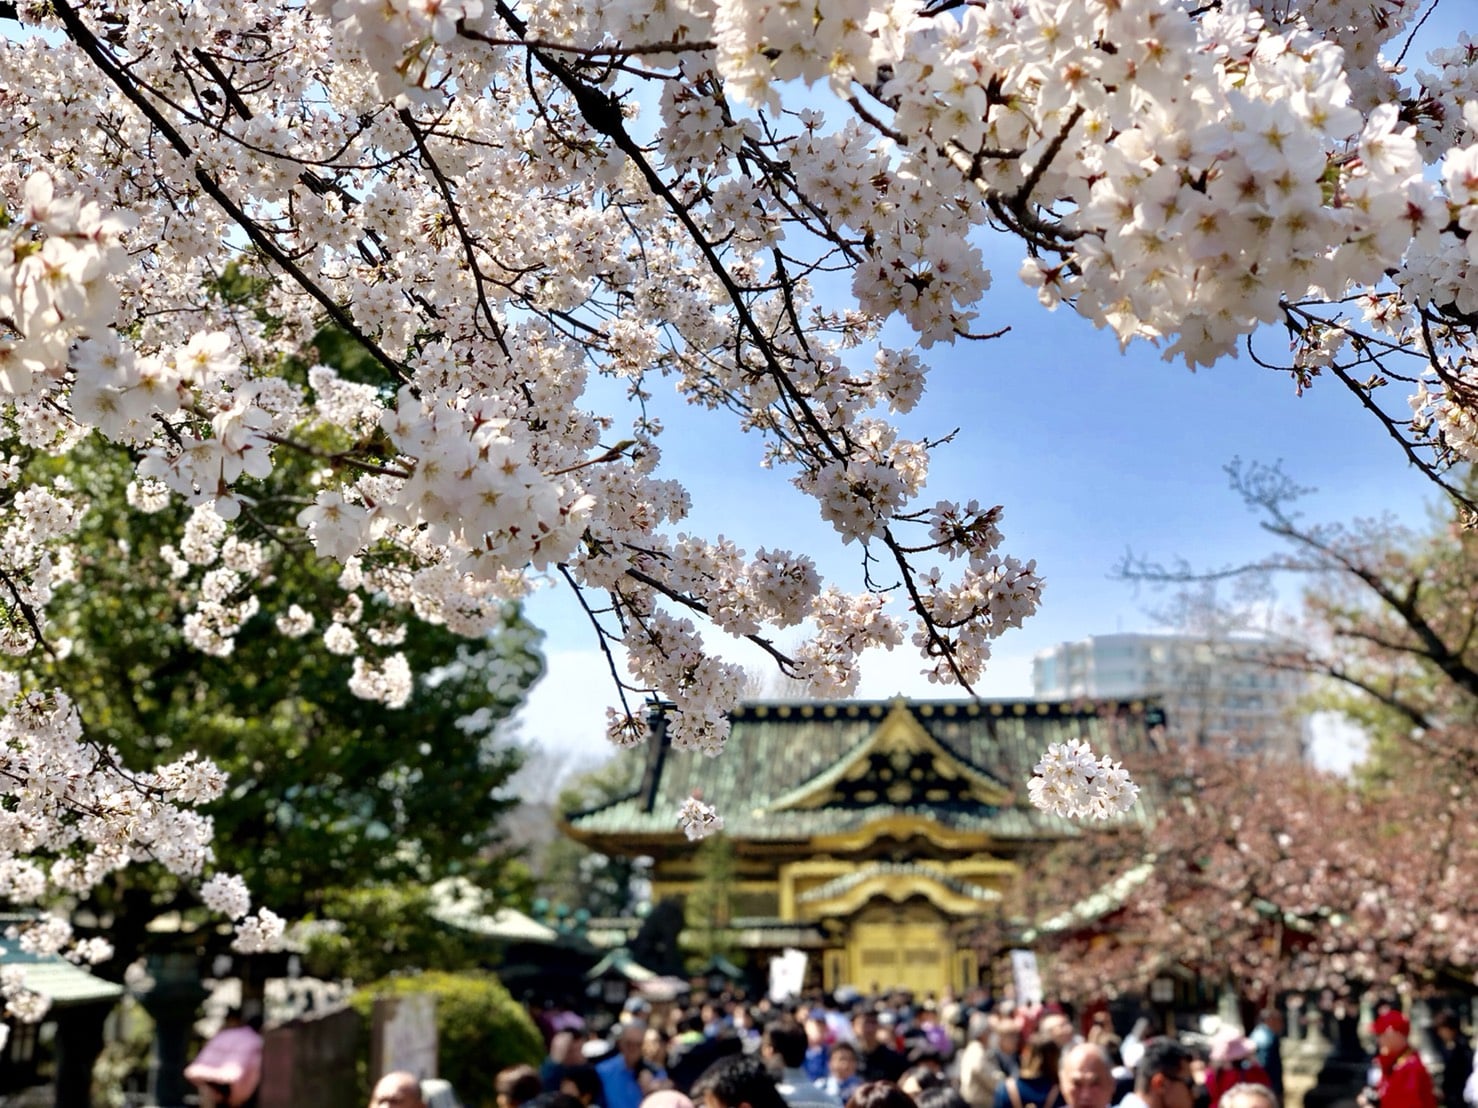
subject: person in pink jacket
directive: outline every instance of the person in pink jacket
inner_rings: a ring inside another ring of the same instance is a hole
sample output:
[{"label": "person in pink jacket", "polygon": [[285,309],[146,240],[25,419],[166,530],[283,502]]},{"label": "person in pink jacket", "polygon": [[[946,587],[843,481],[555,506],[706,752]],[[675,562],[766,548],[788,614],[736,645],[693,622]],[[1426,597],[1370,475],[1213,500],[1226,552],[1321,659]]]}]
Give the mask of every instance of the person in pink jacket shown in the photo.
[{"label": "person in pink jacket", "polygon": [[254,1108],[261,1075],[262,1038],[258,1031],[243,1020],[239,1009],[232,1009],[227,1015],[222,1029],[207,1042],[195,1059],[184,1071],[184,1076],[196,1086],[200,1093],[202,1105],[206,1108]]}]

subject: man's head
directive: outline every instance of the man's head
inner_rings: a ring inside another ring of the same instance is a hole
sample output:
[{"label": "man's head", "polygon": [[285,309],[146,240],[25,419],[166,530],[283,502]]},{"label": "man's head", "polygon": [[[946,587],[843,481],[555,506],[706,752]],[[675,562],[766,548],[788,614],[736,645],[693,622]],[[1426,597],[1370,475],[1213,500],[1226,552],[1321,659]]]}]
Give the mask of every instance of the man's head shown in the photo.
[{"label": "man's head", "polygon": [[1194,1078],[1192,1071],[1193,1056],[1187,1048],[1174,1040],[1162,1037],[1151,1040],[1147,1043],[1136,1070],[1135,1089],[1151,1108],[1192,1108],[1195,1098]]},{"label": "man's head", "polygon": [[518,1108],[537,1097],[544,1091],[538,1072],[528,1065],[522,1064],[506,1068],[497,1074],[495,1080],[495,1089],[498,1108]]},{"label": "man's head", "polygon": [[871,1050],[876,1044],[878,1039],[879,1023],[876,1013],[870,1009],[863,1009],[854,1015],[852,1021],[852,1028],[858,1044],[863,1051]]},{"label": "man's head", "polygon": [[580,1040],[572,1031],[564,1030],[558,1032],[552,1037],[549,1050],[549,1059],[557,1065],[580,1065],[583,1059]]},{"label": "man's head", "polygon": [[786,1017],[772,1022],[764,1030],[762,1044],[762,1055],[787,1069],[799,1068],[804,1062],[807,1049],[807,1034],[794,1019]]},{"label": "man's head", "polygon": [[1071,1020],[1065,1015],[1059,1012],[1046,1014],[1040,1021],[1038,1032],[1056,1042],[1059,1047],[1065,1049],[1071,1044],[1076,1036]]},{"label": "man's head", "polygon": [[370,1108],[426,1108],[421,1096],[418,1078],[408,1072],[398,1071],[384,1075],[375,1086],[371,1097]]},{"label": "man's head", "polygon": [[1277,1097],[1272,1090],[1263,1085],[1245,1082],[1234,1085],[1222,1094],[1219,1104],[1225,1108],[1280,1108]]},{"label": "man's head", "polygon": [[1461,1034],[1461,1027],[1459,1019],[1455,1012],[1445,1009],[1438,1013],[1433,1022],[1433,1029],[1444,1043],[1451,1044],[1456,1041]]},{"label": "man's head", "polygon": [[587,1064],[565,1068],[561,1079],[559,1091],[577,1099],[587,1108],[598,1101],[602,1095],[603,1087],[599,1074],[595,1067]]},{"label": "man's head", "polygon": [[632,1021],[621,1025],[615,1046],[629,1069],[636,1070],[641,1060],[647,1027],[644,1022]]},{"label": "man's head", "polygon": [[979,1040],[983,1043],[987,1043],[993,1031],[992,1021],[986,1013],[978,1011],[970,1012],[967,1022],[967,1038],[971,1040]]},{"label": "man's head", "polygon": [[1059,1086],[1068,1108],[1109,1108],[1115,1087],[1110,1059],[1102,1047],[1092,1043],[1082,1043],[1071,1048],[1064,1055],[1059,1066]]},{"label": "man's head", "polygon": [[643,1043],[643,1057],[652,1064],[661,1068],[665,1068],[667,1061],[668,1042],[666,1037],[660,1029],[649,1026],[644,1034]]},{"label": "man's head", "polygon": [[859,1066],[857,1050],[849,1043],[839,1042],[832,1047],[828,1063],[829,1073],[839,1081],[848,1080],[857,1074]]},{"label": "man's head", "polygon": [[1372,1026],[1372,1031],[1378,1041],[1380,1053],[1387,1055],[1399,1055],[1407,1049],[1410,1025],[1406,1017],[1398,1011],[1392,1010],[1385,1012],[1378,1017]]},{"label": "man's head", "polygon": [[692,1087],[691,1096],[695,1103],[707,1108],[787,1108],[764,1064],[756,1057],[742,1054],[722,1058],[705,1070]]}]

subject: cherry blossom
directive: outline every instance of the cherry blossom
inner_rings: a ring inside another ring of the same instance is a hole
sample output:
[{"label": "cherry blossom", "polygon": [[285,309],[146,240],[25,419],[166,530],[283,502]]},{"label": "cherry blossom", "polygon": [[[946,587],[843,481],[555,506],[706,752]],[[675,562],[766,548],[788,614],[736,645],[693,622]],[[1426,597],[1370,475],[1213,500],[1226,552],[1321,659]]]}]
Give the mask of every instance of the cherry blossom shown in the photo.
[{"label": "cherry blossom", "polygon": [[1065,817],[1106,819],[1127,812],[1136,802],[1139,790],[1121,763],[1107,756],[1096,758],[1088,744],[1079,738],[1063,743],[1052,743],[1034,769],[1034,775],[1028,784],[1028,794],[1033,805],[1049,813]]}]

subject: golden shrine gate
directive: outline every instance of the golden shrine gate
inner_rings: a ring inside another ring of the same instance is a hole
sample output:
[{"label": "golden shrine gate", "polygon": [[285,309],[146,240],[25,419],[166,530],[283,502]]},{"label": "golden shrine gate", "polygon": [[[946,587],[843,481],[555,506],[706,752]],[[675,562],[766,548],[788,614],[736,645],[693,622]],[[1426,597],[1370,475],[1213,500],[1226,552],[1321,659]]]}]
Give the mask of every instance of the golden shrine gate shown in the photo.
[{"label": "golden shrine gate", "polygon": [[718,760],[671,749],[658,720],[639,784],[628,796],[593,810],[566,814],[566,833],[605,853],[653,857],[653,900],[690,894],[702,879],[692,845],[675,824],[678,807],[697,790],[722,813],[736,855],[725,944],[763,962],[784,947],[805,949],[810,955],[810,983],[832,989],[846,983],[862,989],[904,987],[924,994],[977,984],[981,975],[971,937],[1019,875],[1027,852],[1073,832],[1067,823],[1031,808],[1024,795],[1031,768],[1049,743],[1080,737],[1115,755],[1153,743],[1164,720],[1156,706],[1142,702],[898,701],[887,702],[759,702],[735,710],[727,751]]}]

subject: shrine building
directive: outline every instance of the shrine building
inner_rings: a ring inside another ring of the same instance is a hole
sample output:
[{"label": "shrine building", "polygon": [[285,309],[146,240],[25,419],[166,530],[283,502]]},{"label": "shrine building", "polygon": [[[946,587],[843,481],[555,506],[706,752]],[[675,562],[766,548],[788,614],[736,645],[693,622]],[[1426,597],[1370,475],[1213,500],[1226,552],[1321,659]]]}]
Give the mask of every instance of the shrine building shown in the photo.
[{"label": "shrine building", "polygon": [[831,989],[846,984],[865,989],[903,987],[922,993],[969,987],[982,980],[974,937],[986,921],[998,918],[1004,892],[1021,877],[1033,852],[1076,831],[1069,822],[1039,812],[1028,803],[1026,784],[1047,744],[1079,738],[1116,757],[1154,745],[1164,728],[1159,707],[1144,701],[1105,702],[897,701],[886,702],[753,702],[736,709],[726,751],[717,759],[670,748],[658,718],[639,785],[628,795],[596,809],[566,814],[566,833],[602,853],[653,858],[652,901],[690,895],[703,880],[697,844],[687,841],[675,818],[681,803],[696,793],[720,810],[734,855],[728,919],[720,921],[728,947],[763,965],[784,947],[806,950],[812,967],[808,983]]}]

